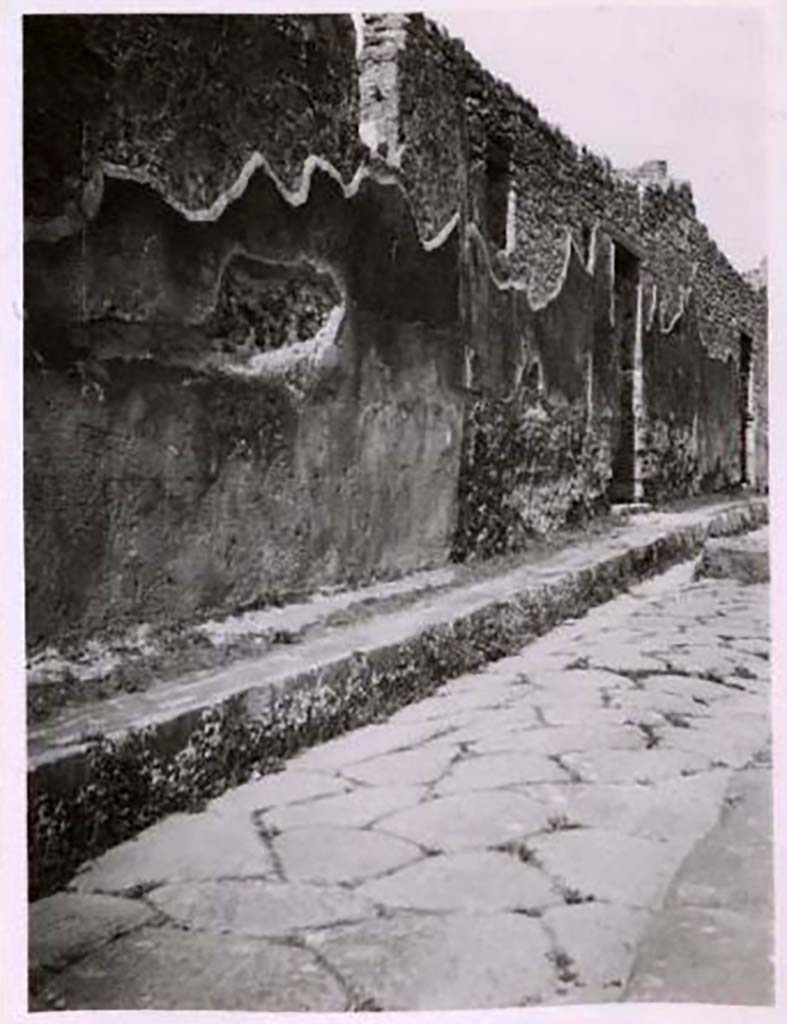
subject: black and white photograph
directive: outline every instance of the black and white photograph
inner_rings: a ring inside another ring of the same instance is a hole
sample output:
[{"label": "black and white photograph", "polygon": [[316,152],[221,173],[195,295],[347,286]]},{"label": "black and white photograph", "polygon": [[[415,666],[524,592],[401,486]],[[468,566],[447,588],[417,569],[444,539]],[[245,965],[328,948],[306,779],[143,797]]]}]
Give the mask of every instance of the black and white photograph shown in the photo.
[{"label": "black and white photograph", "polygon": [[775,407],[773,218],[769,213],[773,9],[768,4],[452,5],[427,10],[85,5],[21,9],[4,22],[19,39],[18,94],[7,101],[19,130],[19,300],[5,329],[18,373],[18,497],[7,501],[19,528],[18,665],[10,669],[22,766],[7,788],[19,810],[21,949],[25,1012],[184,1010],[325,1013],[516,1009],[636,1004],[777,1009],[774,807],[776,677],[772,670],[771,549],[778,446],[769,454],[769,404]]}]

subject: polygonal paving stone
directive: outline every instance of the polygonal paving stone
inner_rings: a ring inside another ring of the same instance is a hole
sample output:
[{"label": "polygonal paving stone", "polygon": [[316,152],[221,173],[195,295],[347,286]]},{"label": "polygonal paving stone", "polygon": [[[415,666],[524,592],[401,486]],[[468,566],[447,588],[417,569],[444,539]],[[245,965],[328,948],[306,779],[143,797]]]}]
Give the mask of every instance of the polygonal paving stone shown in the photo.
[{"label": "polygonal paving stone", "polygon": [[713,826],[718,816],[729,777],[727,771],[713,771],[690,777],[662,781],[651,786],[611,785],[534,786],[527,791],[534,797],[545,802],[553,819],[564,818],[571,823],[656,841],[680,841],[689,846]]},{"label": "polygonal paving stone", "polygon": [[496,708],[506,703],[516,696],[516,689],[509,680],[501,681],[480,673],[464,686],[459,685],[455,686],[450,682],[446,685],[446,691],[437,698],[444,709],[445,713],[466,712],[477,712]]},{"label": "polygonal paving stone", "polygon": [[606,640],[589,646],[585,652],[592,667],[618,673],[657,671],[665,668],[664,663],[658,658],[643,652],[640,645],[616,643],[612,636]]},{"label": "polygonal paving stone", "polygon": [[396,810],[417,805],[426,792],[426,788],[422,786],[391,786],[360,787],[351,792],[299,804],[275,808],[264,815],[265,824],[281,830],[299,826],[317,825],[362,828],[375,820]]},{"label": "polygonal paving stone", "polygon": [[523,693],[520,698],[504,708],[494,712],[486,712],[477,717],[477,721],[487,733],[495,728],[505,727],[512,731],[518,731],[540,727],[542,723],[535,709],[538,700],[534,690]]},{"label": "polygonal paving stone", "polygon": [[691,729],[674,729],[670,731],[669,740],[676,746],[691,743],[691,739],[707,736],[727,745],[730,751],[750,749],[751,753],[761,747],[768,741],[770,734],[769,711],[766,699],[760,698],[749,700],[732,696],[729,701],[711,717],[691,720]]},{"label": "polygonal paving stone", "polygon": [[365,884],[357,890],[366,898],[392,907],[426,910],[457,910],[479,912],[492,912],[506,909],[513,910],[536,907],[554,901],[556,896],[550,880],[534,866],[522,862],[511,853],[483,851],[429,858],[386,877]]},{"label": "polygonal paving stone", "polygon": [[518,738],[523,732],[542,727],[537,714],[532,707],[519,710],[516,716],[503,713],[489,713],[483,716],[477,716],[473,722],[460,729],[455,735],[457,744],[468,745],[493,744],[498,740],[506,745],[506,749],[518,745]]},{"label": "polygonal paving stone", "polygon": [[697,704],[689,693],[679,694],[664,692],[663,688],[649,687],[645,681],[642,689],[632,689],[614,694],[610,707],[613,710],[623,711],[632,716],[644,711],[654,711],[660,714],[677,714],[690,717],[708,715],[707,708]]},{"label": "polygonal paving stone", "polygon": [[453,850],[491,846],[543,827],[547,815],[542,805],[526,796],[517,793],[481,791],[444,797],[423,803],[415,808],[396,813],[382,820],[377,827],[420,843],[427,847],[440,850]]},{"label": "polygonal paving stone", "polygon": [[742,692],[731,692],[717,718],[722,724],[730,718],[736,727],[741,726],[746,729],[750,729],[753,735],[768,722],[770,693]]},{"label": "polygonal paving stone", "polygon": [[705,728],[698,728],[695,724],[690,730],[674,730],[669,737],[669,744],[673,749],[690,752],[707,758],[714,763],[727,765],[732,768],[742,768],[750,759],[768,734],[766,726],[756,739],[747,734],[743,736],[736,736],[733,730],[722,729],[714,730],[715,722],[705,724]]},{"label": "polygonal paving stone", "polygon": [[667,778],[680,777],[709,769],[710,763],[708,759],[696,754],[659,746],[639,751],[613,750],[597,750],[577,754],[569,753],[562,756],[561,760],[569,769],[578,773],[582,780],[587,782],[648,784]]},{"label": "polygonal paving stone", "polygon": [[587,897],[640,907],[656,907],[660,905],[667,887],[686,852],[685,844],[656,842],[609,831],[589,829],[558,832],[534,837],[528,841],[545,870],[583,898]]},{"label": "polygonal paving stone", "polygon": [[758,624],[753,620],[750,622],[733,625],[726,622],[720,622],[714,626],[711,632],[714,639],[718,638],[733,645],[743,642],[750,641],[770,649],[770,630],[768,621]]},{"label": "polygonal paving stone", "polygon": [[416,722],[400,725],[386,723],[365,726],[299,754],[290,760],[289,767],[299,770],[333,772],[348,764],[416,746],[442,733],[446,729],[440,722]]},{"label": "polygonal paving stone", "polygon": [[375,916],[374,907],[370,902],[342,888],[330,888],[299,883],[225,880],[220,882],[192,883],[166,886],[156,890],[150,896],[151,901],[174,921],[190,928],[206,931],[268,937],[285,934],[298,929],[311,928]]},{"label": "polygonal paving stone", "polygon": [[657,694],[688,698],[696,704],[696,711],[701,712],[703,706],[694,699],[698,697],[710,705],[728,699],[731,691],[727,688],[711,681],[697,677],[665,674],[644,677],[638,682],[647,694]]},{"label": "polygonal paving stone", "polygon": [[444,916],[398,913],[392,917],[315,933],[309,942],[351,983],[387,1011],[406,1010],[472,1009],[524,1005],[548,985],[551,973],[548,942],[538,922],[518,914],[483,915],[455,914]]},{"label": "polygonal paving stone", "polygon": [[609,709],[604,707],[600,693],[597,693],[592,701],[574,702],[568,697],[552,696],[547,693],[532,701],[538,708],[543,721],[553,728],[568,726],[602,727],[611,723],[620,723],[620,717],[611,713]]},{"label": "polygonal paving stone", "polygon": [[344,777],[370,785],[406,784],[430,783],[440,777],[448,768],[456,752],[450,745],[442,744],[434,746],[428,743],[414,749],[390,754],[346,766],[343,770]]},{"label": "polygonal paving stone", "polygon": [[290,804],[349,791],[352,787],[346,782],[320,774],[289,769],[236,787],[210,802],[205,810],[213,813],[226,814],[247,814],[264,808]]},{"label": "polygonal paving stone", "polygon": [[537,688],[536,694],[539,698],[545,695],[554,696],[563,696],[569,699],[586,699],[592,702],[596,702],[601,689],[612,689],[628,685],[627,680],[616,674],[601,669],[581,668],[570,668],[556,669],[549,671],[539,670],[528,673],[528,677]]},{"label": "polygonal paving stone", "polygon": [[771,653],[771,645],[770,641],[766,639],[748,638],[734,639],[729,642],[729,647],[735,651],[739,651],[752,657],[757,657],[766,662],[770,661]]},{"label": "polygonal paving stone", "polygon": [[308,951],[250,938],[185,931],[166,928],[145,928],[112,942],[49,980],[38,997],[40,1008],[54,1004],[67,1009],[118,1009],[290,1011],[340,1011],[346,1008],[346,998],[336,979],[319,965]]},{"label": "polygonal paving stone", "polygon": [[501,683],[517,689],[522,685],[521,675],[527,671],[526,667],[527,657],[532,647],[528,646],[520,653],[502,658],[486,665],[479,671],[479,675],[493,678]]},{"label": "polygonal paving stone", "polygon": [[175,814],[142,832],[136,837],[113,848],[85,867],[72,880],[68,888],[81,892],[93,891],[122,893],[166,882],[203,880],[221,876],[275,876],[275,868],[269,852],[246,815],[224,815],[205,812],[195,815]]},{"label": "polygonal paving stone", "polygon": [[686,652],[670,652],[665,655],[667,671],[675,670],[688,675],[713,675],[731,683],[747,686],[750,676],[759,681],[768,681],[770,677],[770,667],[768,663],[754,656],[749,656],[737,651],[724,651],[718,648],[714,651],[693,648]]},{"label": "polygonal paving stone", "polygon": [[[610,724],[580,724],[538,729],[518,733],[516,739],[516,748],[523,753],[549,755],[600,749],[605,750],[640,750],[644,745],[644,739],[641,733],[636,727],[621,724],[610,717]],[[479,752],[491,752],[494,748],[491,743],[487,743],[476,748]],[[510,745],[505,749],[513,749]]]},{"label": "polygonal paving stone", "polygon": [[440,795],[498,788],[537,781],[560,781],[565,779],[565,772],[556,764],[545,756],[526,753],[501,753],[467,758],[452,766],[450,773],[435,786],[435,795]]},{"label": "polygonal paving stone", "polygon": [[566,653],[566,642],[562,641],[555,631],[551,632],[543,639],[537,641],[523,650],[521,657],[521,666],[519,670],[527,675],[534,671],[543,670],[549,671],[563,669],[567,660]]},{"label": "polygonal paving stone", "polygon": [[439,692],[441,696],[452,698],[462,697],[487,702],[491,698],[495,701],[503,699],[511,695],[512,685],[519,673],[516,659],[506,659],[485,666],[475,672],[467,673],[446,682]]},{"label": "polygonal paving stone", "polygon": [[274,845],[288,879],[328,883],[351,883],[374,877],[418,859],[422,855],[416,844],[394,836],[373,831],[323,826],[291,828],[275,838]]},{"label": "polygonal paving stone", "polygon": [[570,1001],[586,1003],[614,1001],[621,995],[636,953],[637,945],[649,922],[650,914],[642,909],[593,903],[549,908],[544,912],[544,920],[555,936],[556,946],[570,957],[580,985],[569,989]]},{"label": "polygonal paving stone", "polygon": [[32,973],[42,968],[56,970],[85,954],[89,950],[148,922],[155,915],[150,907],[139,901],[98,894],[75,894],[61,892],[30,904],[29,912],[29,966]]},{"label": "polygonal paving stone", "polygon": [[462,707],[460,702],[446,702],[446,698],[432,698],[404,707],[389,718],[387,723],[393,726],[418,724],[433,726],[437,725],[441,728],[460,728],[473,718],[475,714],[475,709]]}]

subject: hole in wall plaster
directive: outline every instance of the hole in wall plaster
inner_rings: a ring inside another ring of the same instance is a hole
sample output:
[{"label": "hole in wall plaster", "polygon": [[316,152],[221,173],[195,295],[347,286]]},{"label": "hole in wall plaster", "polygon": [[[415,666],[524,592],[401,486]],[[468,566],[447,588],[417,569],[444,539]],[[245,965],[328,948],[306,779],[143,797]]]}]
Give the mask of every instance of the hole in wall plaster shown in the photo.
[{"label": "hole in wall plaster", "polygon": [[246,360],[251,357],[304,343],[324,332],[337,308],[342,307],[342,296],[336,282],[330,273],[317,269],[305,261],[289,265],[258,260],[242,255],[231,257],[223,272],[215,307],[202,326],[214,351],[232,359]]}]

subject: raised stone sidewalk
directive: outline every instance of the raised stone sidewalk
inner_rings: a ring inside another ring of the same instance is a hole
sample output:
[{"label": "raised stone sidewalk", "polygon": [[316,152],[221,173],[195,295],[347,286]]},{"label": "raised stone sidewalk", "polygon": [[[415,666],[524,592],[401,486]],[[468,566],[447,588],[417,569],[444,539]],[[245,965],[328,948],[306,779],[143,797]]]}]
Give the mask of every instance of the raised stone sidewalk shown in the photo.
[{"label": "raised stone sidewalk", "polygon": [[768,586],[726,578],[695,579],[693,562],[684,562],[483,669],[454,679],[381,723],[368,725],[296,755],[281,772],[233,788],[196,815],[175,814],[84,866],[63,891],[31,905],[31,1006],[41,1009],[413,1010],[640,1000],[768,1003],[772,1001],[770,835]]},{"label": "raised stone sidewalk", "polygon": [[[64,709],[62,714],[31,728],[29,734],[29,829],[31,894],[38,897],[56,889],[86,856],[93,856],[172,810],[185,809],[243,780],[278,757],[355,726],[380,719],[449,679],[511,653],[566,618],[579,615],[636,582],[696,553],[708,535],[725,536],[751,529],[767,519],[767,503],[761,499],[722,502],[682,512],[649,513],[624,521],[606,536],[562,550],[552,558],[498,575],[420,595],[424,574],[412,579],[413,598],[408,607],[345,625],[331,624],[337,598],[280,613],[279,628],[300,627],[310,615],[316,625],[300,643],[272,649],[260,658],[162,683],[146,691]],[[401,593],[407,591],[407,580],[392,585]]]}]

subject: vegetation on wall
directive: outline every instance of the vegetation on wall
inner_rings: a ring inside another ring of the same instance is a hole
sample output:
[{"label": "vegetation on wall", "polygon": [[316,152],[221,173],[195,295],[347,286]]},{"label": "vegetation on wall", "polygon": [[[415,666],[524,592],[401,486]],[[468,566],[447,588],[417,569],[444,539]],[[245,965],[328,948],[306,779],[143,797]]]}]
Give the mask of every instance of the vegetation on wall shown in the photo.
[{"label": "vegetation on wall", "polygon": [[461,469],[458,484],[458,522],[452,549],[452,559],[486,558],[525,547],[529,537],[563,526],[578,525],[594,513],[603,499],[608,461],[602,436],[587,427],[587,409],[583,402],[570,403],[555,395],[545,396],[523,388],[510,399],[487,396],[474,402],[466,418]]}]

